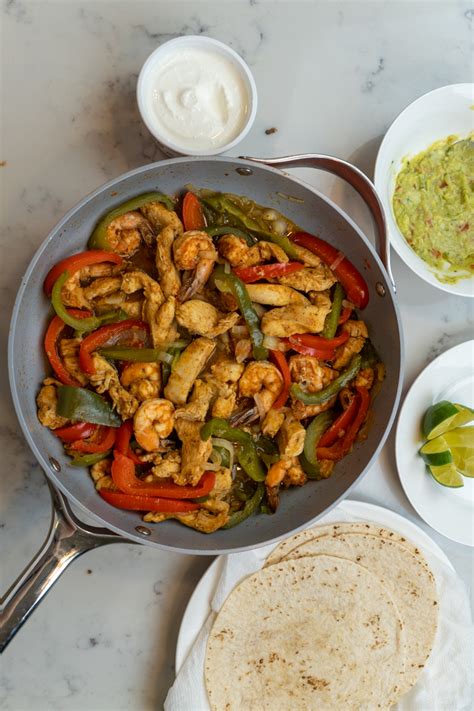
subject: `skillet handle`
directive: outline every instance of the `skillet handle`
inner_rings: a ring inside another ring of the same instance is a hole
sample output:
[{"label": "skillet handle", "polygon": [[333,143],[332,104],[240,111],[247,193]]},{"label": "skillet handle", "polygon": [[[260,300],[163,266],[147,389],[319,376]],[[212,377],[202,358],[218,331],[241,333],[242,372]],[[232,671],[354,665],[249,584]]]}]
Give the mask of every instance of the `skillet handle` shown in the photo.
[{"label": "skillet handle", "polygon": [[339,158],[321,154],[303,154],[299,155],[267,159],[245,157],[245,159],[277,168],[286,167],[291,168],[310,167],[328,172],[341,178],[348,183],[357,191],[368,207],[375,224],[377,239],[377,251],[386,270],[394,292],[396,292],[396,287],[392,272],[390,258],[390,248],[384,209],[373,184],[363,172],[353,165]]},{"label": "skillet handle", "polygon": [[0,600],[0,653],[4,651],[9,643],[42,599],[73,560],[86,551],[108,544],[130,542],[106,529],[88,526],[77,519],[64,497],[48,482],[53,504],[52,518],[48,534],[41,548],[29,564]]}]

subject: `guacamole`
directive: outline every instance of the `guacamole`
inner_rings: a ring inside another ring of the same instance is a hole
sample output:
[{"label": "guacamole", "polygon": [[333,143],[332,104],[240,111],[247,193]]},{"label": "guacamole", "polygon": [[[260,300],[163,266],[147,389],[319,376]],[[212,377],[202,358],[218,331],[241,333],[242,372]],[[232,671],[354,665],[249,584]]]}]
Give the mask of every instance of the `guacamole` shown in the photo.
[{"label": "guacamole", "polygon": [[439,281],[450,284],[474,275],[474,133],[466,139],[461,141],[457,136],[450,136],[438,141],[412,158],[405,158],[402,169],[397,175],[393,201],[393,210],[399,229],[415,252],[432,268]]}]

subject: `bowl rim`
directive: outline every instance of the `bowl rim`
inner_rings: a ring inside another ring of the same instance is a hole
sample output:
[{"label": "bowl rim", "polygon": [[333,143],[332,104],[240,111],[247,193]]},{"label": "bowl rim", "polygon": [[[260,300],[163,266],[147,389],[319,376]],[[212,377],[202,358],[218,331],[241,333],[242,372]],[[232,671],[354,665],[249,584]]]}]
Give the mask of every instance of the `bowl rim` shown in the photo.
[{"label": "bowl rim", "polygon": [[[385,170],[382,174],[381,162],[389,136],[394,128],[403,118],[406,113],[417,105],[422,103],[434,95],[460,90],[464,91],[469,90],[474,92],[474,82],[458,82],[433,89],[421,95],[405,106],[396,116],[390,124],[384,135],[377,152],[374,169],[374,184],[384,206],[387,217],[387,232],[390,244],[395,250],[403,262],[420,278],[431,286],[456,296],[470,298],[474,298],[474,283],[470,291],[461,292],[456,288],[456,284],[445,283],[438,280],[427,264],[410,246],[401,232],[392,213],[391,196],[388,196],[388,191],[390,176]],[[469,284],[469,276],[459,282]],[[409,250],[409,257],[405,252]]]},{"label": "bowl rim", "polygon": [[[214,38],[203,35],[183,35],[167,41],[156,47],[146,59],[140,70],[137,82],[136,97],[140,115],[145,125],[156,141],[166,149],[173,152],[177,157],[182,156],[201,157],[221,155],[236,146],[249,132],[256,118],[258,99],[258,95],[256,83],[250,68],[244,59],[233,49],[228,45]],[[152,122],[148,118],[145,106],[145,93],[144,89],[146,78],[157,57],[174,46],[187,45],[199,45],[217,48],[223,55],[227,55],[239,69],[248,84],[250,109],[245,122],[240,132],[229,142],[215,149],[187,149],[163,137]]]}]

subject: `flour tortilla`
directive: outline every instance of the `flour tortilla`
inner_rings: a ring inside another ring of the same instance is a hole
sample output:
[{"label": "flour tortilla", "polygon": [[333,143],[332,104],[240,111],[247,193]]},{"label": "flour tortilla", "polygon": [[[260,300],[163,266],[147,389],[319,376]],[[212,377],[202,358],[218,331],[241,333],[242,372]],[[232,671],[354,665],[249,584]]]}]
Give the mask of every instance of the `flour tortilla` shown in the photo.
[{"label": "flour tortilla", "polygon": [[372,523],[366,522],[357,523],[353,522],[340,522],[332,524],[321,525],[310,528],[300,532],[286,539],[279,543],[266,559],[265,565],[271,565],[284,559],[292,550],[309,541],[322,536],[352,533],[363,533],[372,535],[389,540],[395,540],[409,550],[429,569],[427,562],[422,555],[421,551],[404,536],[391,530]]},{"label": "flour tortilla", "polygon": [[285,559],[303,559],[307,556],[330,555],[353,561],[365,567],[379,579],[387,588],[398,609],[405,626],[407,660],[406,667],[401,684],[401,692],[406,694],[416,682],[430,654],[436,633],[438,614],[438,604],[436,587],[433,575],[427,568],[421,555],[417,556],[397,541],[366,534],[351,532],[316,538],[290,551]]},{"label": "flour tortilla", "polygon": [[325,555],[285,561],[261,570],[245,579],[232,591],[218,614],[209,637],[205,662],[205,680],[211,708],[215,711],[324,711],[388,708],[398,696],[400,676],[405,667],[405,645],[403,624],[397,608],[385,586],[367,569],[349,560]]}]

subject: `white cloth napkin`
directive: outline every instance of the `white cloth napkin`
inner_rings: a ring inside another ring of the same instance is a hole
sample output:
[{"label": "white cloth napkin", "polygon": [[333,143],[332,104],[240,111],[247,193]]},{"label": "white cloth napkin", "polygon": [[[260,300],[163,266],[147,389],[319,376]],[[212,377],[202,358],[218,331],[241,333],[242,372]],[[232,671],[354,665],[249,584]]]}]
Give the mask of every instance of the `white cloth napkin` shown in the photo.
[{"label": "white cloth napkin", "polygon": [[[436,578],[439,601],[439,621],[435,642],[430,658],[417,683],[409,693],[405,695],[395,707],[395,711],[460,711],[473,708],[472,683],[474,676],[473,628],[469,601],[464,585],[452,568],[447,566],[439,557],[421,547]],[[210,606],[210,612],[167,695],[164,706],[165,711],[210,711],[204,680],[204,663],[208,636],[218,611],[233,588],[244,578],[260,569],[269,553],[275,547],[271,545],[254,551],[234,554],[223,557],[218,581]],[[363,520],[349,513],[343,502],[317,524]],[[240,711],[257,711],[248,709]]]}]

